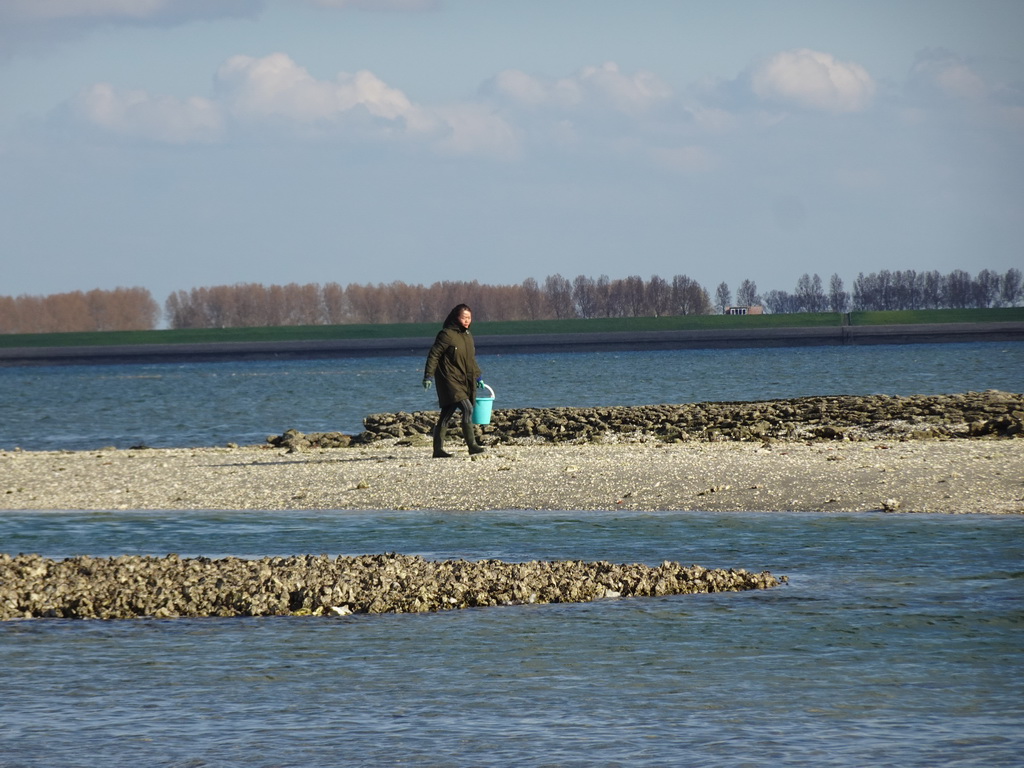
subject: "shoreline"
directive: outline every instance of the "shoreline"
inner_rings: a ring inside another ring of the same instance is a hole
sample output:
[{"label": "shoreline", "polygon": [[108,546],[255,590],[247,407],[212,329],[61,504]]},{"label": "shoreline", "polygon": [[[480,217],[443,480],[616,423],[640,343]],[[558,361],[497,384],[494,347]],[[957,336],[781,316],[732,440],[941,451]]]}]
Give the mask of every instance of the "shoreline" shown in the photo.
[{"label": "shoreline", "polygon": [[[587,352],[828,346],[1024,341],[1024,321],[968,323],[931,323],[888,325],[860,325],[625,332],[602,332],[505,335],[494,334],[475,337],[478,355]],[[432,337],[404,338],[346,339],[300,341],[163,343],[96,346],[44,347],[0,347],[0,366],[99,365],[353,358],[372,357],[423,356],[430,345]]]},{"label": "shoreline", "polygon": [[738,511],[854,512],[1024,514],[1024,443],[1016,439],[987,439],[749,442],[734,441],[670,443],[642,440],[592,444],[521,443],[492,445],[485,454],[470,459],[461,444],[451,443],[452,459],[433,459],[425,443],[394,440],[344,448],[316,448],[298,452],[268,446],[72,451],[0,451],[0,511],[31,510],[438,510],[458,512],[511,510]]}]

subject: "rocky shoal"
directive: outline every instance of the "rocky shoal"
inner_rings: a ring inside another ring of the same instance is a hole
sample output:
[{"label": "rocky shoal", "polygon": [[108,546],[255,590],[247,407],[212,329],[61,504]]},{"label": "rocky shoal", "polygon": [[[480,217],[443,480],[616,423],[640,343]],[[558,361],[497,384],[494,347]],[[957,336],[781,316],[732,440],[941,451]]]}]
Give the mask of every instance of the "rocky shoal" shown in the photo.
[{"label": "rocky shoal", "polygon": [[768,589],[786,581],[767,572],[751,573],[743,570],[709,569],[666,561],[659,566],[579,561],[534,561],[516,564],[497,560],[471,561],[461,560],[429,561],[420,557],[392,554],[329,557],[309,555],[248,560],[232,557],[217,559],[126,555],[109,558],[79,556],[57,561],[36,554],[0,555],[0,619],[34,618],[99,618],[314,615],[427,612],[482,606],[591,601],[596,599]]},{"label": "rocky shoal", "polygon": [[[953,394],[902,396],[873,395],[861,396],[846,395],[809,397],[753,402],[716,402],[638,406],[494,409],[490,424],[479,428],[491,444],[531,441],[558,443],[596,443],[628,439],[670,442],[705,441],[732,441],[843,440],[989,438],[1024,438],[1024,394],[991,390]],[[433,411],[370,414],[364,421],[364,431],[356,436],[337,432],[304,434],[293,429],[267,439],[270,444],[296,451],[312,448],[335,448],[393,439],[420,439],[431,432],[439,412]]]}]

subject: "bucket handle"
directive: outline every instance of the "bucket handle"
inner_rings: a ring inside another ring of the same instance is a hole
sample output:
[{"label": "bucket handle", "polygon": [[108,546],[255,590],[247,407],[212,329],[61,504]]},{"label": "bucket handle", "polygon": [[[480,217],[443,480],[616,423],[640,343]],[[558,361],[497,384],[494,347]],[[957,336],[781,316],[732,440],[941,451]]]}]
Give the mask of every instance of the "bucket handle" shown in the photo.
[{"label": "bucket handle", "polygon": [[[490,386],[485,383],[481,382],[483,388],[487,389],[490,394],[489,399],[495,399],[495,392]],[[473,399],[477,399],[476,397]]]}]

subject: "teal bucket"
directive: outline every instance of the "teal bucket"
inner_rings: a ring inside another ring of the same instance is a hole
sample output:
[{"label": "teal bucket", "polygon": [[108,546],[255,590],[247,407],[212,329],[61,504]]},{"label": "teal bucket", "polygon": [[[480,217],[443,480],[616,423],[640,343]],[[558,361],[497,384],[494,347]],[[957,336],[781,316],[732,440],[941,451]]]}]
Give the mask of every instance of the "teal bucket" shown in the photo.
[{"label": "teal bucket", "polygon": [[476,395],[472,418],[473,423],[477,425],[490,425],[495,392],[490,386],[483,384],[482,386],[488,390],[490,394],[489,398]]}]

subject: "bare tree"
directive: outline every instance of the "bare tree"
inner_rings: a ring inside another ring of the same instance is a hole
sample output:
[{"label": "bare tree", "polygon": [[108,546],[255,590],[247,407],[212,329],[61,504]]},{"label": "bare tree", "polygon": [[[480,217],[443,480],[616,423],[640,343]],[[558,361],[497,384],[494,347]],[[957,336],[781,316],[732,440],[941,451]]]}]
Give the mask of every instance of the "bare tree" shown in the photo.
[{"label": "bare tree", "polygon": [[904,310],[917,308],[918,286],[917,288],[918,276],[914,270],[898,271],[891,273],[890,296],[890,308],[898,310]]},{"label": "bare tree", "polygon": [[41,298],[38,304],[40,321],[44,329],[51,332],[64,332],[78,330],[111,330],[111,327],[95,327],[99,306],[90,306],[89,298],[81,290]]},{"label": "bare tree", "polygon": [[85,293],[78,291],[40,296],[21,295],[17,297],[0,297],[0,333],[38,333],[125,330],[149,330],[155,327],[159,318],[159,308],[147,289],[118,287],[112,290],[95,289]]},{"label": "bare tree", "polygon": [[810,277],[806,272],[799,279],[796,286],[795,295],[800,304],[801,311],[808,312],[824,312],[829,304],[823,289],[821,278],[817,273]]},{"label": "bare tree", "polygon": [[761,304],[761,299],[757,291],[757,287],[755,282],[749,279],[744,279],[737,290],[736,297],[736,303],[740,306],[752,306]]},{"label": "bare tree", "polygon": [[672,281],[672,313],[679,315],[704,314],[711,314],[713,310],[710,298],[706,290],[691,278],[685,275],[675,275]]},{"label": "bare tree", "polygon": [[844,313],[848,311],[850,299],[849,293],[844,290],[843,281],[836,272],[830,277],[829,306],[829,311],[837,313]]},{"label": "bare tree", "polygon": [[321,299],[324,310],[324,320],[326,324],[336,325],[346,322],[348,311],[344,288],[336,282],[332,282],[323,286],[321,290]]},{"label": "bare tree", "polygon": [[936,269],[923,274],[921,286],[922,295],[921,296],[920,307],[928,309],[936,309],[943,306],[943,299],[945,291],[945,278]]},{"label": "bare tree", "polygon": [[653,275],[647,285],[646,289],[647,307],[651,314],[656,317],[667,316],[672,314],[672,290],[669,284],[662,278],[656,275]]},{"label": "bare tree", "polygon": [[770,314],[787,314],[799,311],[799,303],[796,297],[783,290],[772,289],[764,293],[762,297],[763,304]]},{"label": "bare tree", "polygon": [[350,310],[349,322],[359,324],[372,323],[377,311],[373,285],[348,284],[345,289],[346,303]]},{"label": "bare tree", "polygon": [[14,333],[18,332],[17,302],[14,297],[6,296],[0,296],[0,333]]},{"label": "bare tree", "polygon": [[1001,276],[997,273],[987,269],[983,269],[976,276],[974,282],[974,299],[973,306],[983,308],[1001,306]]},{"label": "bare tree", "polygon": [[548,276],[545,280],[544,293],[546,297],[548,307],[555,318],[562,319],[575,316],[572,285],[566,278],[559,274]]},{"label": "bare tree", "polygon": [[719,313],[724,313],[731,304],[731,292],[726,282],[722,282],[716,287],[715,302],[715,306]]},{"label": "bare tree", "polygon": [[[1005,276],[983,268],[974,279],[964,270],[955,270],[945,276],[934,270],[921,273],[910,270],[892,272],[885,270],[867,275],[859,274],[853,288],[853,307],[858,310],[900,310],[954,308],[978,308],[1001,306],[1015,300],[1008,297],[1017,296],[1020,277],[1020,270],[1011,270]],[[1007,280],[1011,287],[1007,289]]]},{"label": "bare tree", "polygon": [[881,310],[888,309],[889,299],[887,273],[884,269],[882,273],[873,273],[866,275],[860,272],[854,283],[852,301],[854,310],[859,311]]},{"label": "bare tree", "polygon": [[888,270],[883,270],[877,273],[872,273],[866,276],[860,273],[854,285],[854,308],[860,310],[888,310],[892,308],[892,276]]},{"label": "bare tree", "polygon": [[608,282],[607,297],[607,317],[624,317],[629,316],[629,305],[626,293],[624,280],[616,279]]},{"label": "bare tree", "polygon": [[596,316],[601,317],[610,317],[612,312],[611,301],[611,283],[610,278],[606,275],[602,274],[598,278],[595,284],[596,310]]},{"label": "bare tree", "polygon": [[181,289],[170,294],[165,301],[164,311],[167,322],[170,328],[177,328],[181,329],[201,327],[199,318],[192,302],[190,294]]},{"label": "bare tree", "polygon": [[453,301],[454,289],[450,283],[441,281],[432,283],[428,290],[423,304],[424,322],[441,322],[454,305],[461,302]]},{"label": "bare tree", "polygon": [[[655,274],[647,281],[635,275],[615,280],[578,275],[572,282],[557,274],[547,276],[542,289],[532,277],[517,285],[490,285],[472,281],[443,281],[426,287],[397,281],[385,285],[291,284],[266,286],[252,282],[173,291],[165,301],[164,312],[170,328],[226,327],[368,323],[437,322],[456,304],[467,302],[480,320],[510,320],[579,317],[624,317],[705,314],[724,310],[732,301],[727,283],[717,286],[714,306],[706,289],[685,275],[675,275],[670,284]],[[771,313],[871,310],[1016,306],[1024,299],[1024,276],[1015,267],[1002,274],[984,268],[974,277],[960,269],[950,273],[882,270],[871,274],[858,273],[850,295],[838,274],[832,274],[827,295],[818,275],[802,274],[793,293],[772,290],[759,297],[753,280],[743,280],[736,294],[737,303],[749,306],[761,303]],[[0,297],[0,333],[21,333],[154,328],[159,320],[160,308],[144,288],[121,288],[36,296]]]},{"label": "bare tree", "polygon": [[948,308],[966,308],[972,305],[973,282],[969,274],[962,270],[955,270],[948,275],[946,280],[945,303]]},{"label": "bare tree", "polygon": [[598,298],[594,279],[583,275],[579,275],[573,280],[572,299],[578,316],[584,318],[593,318],[598,316]]},{"label": "bare tree", "polygon": [[527,319],[533,320],[542,319],[544,316],[544,297],[535,279],[533,278],[527,278],[522,283],[523,296]]},{"label": "bare tree", "polygon": [[1014,268],[1010,268],[1003,276],[1001,282],[1000,297],[1003,304],[1007,306],[1017,306],[1018,302],[1024,297],[1024,289],[1022,289],[1022,274],[1021,270]]}]

